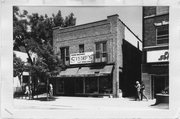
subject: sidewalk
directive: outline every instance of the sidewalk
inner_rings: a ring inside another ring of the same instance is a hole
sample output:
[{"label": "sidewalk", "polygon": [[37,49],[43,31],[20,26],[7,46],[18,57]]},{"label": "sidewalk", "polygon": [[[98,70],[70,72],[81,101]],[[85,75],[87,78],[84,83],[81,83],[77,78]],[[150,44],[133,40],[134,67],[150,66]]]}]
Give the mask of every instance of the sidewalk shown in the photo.
[{"label": "sidewalk", "polygon": [[[147,116],[153,117],[153,114],[159,117],[163,116],[168,117],[169,113],[168,106],[166,105],[162,105],[152,106],[155,102],[155,100],[144,101],[134,101],[134,99],[128,98],[103,98],[81,97],[64,97],[58,96],[53,98],[55,99],[50,101],[40,100],[32,100],[18,99],[14,99],[14,105],[15,109],[13,117],[16,118],[51,118],[82,118],[107,118],[128,117],[143,117],[149,117]],[[40,97],[41,100],[44,97]]]}]

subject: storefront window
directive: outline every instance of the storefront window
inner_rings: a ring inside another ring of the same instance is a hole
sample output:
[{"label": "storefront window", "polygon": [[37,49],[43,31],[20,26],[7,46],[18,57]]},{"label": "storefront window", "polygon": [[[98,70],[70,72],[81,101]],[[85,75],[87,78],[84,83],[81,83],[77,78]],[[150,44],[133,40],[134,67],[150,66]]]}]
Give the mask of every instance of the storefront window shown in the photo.
[{"label": "storefront window", "polygon": [[60,94],[64,93],[64,80],[62,79],[57,79],[57,93]]},{"label": "storefront window", "polygon": [[97,77],[92,77],[90,78],[86,78],[85,81],[85,89],[86,93],[98,93],[97,79]]},{"label": "storefront window", "polygon": [[167,76],[163,76],[159,75],[161,76],[156,75],[154,76],[152,76],[152,82],[153,96],[156,97],[156,94],[160,93],[164,93],[168,94],[169,92],[169,77]]},{"label": "storefront window", "polygon": [[75,81],[75,93],[83,93],[83,78],[77,78]]},{"label": "storefront window", "polygon": [[112,93],[112,79],[109,77],[100,77],[99,80],[99,93],[107,94]]}]

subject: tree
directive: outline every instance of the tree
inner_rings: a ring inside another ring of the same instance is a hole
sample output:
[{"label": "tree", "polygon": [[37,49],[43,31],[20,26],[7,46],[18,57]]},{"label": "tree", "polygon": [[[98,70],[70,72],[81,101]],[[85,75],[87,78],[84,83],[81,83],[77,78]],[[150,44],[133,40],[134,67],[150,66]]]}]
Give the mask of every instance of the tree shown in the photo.
[{"label": "tree", "polygon": [[[13,9],[13,34],[14,46],[14,50],[19,50],[19,47],[22,46],[24,47],[27,54],[28,54],[29,60],[31,67],[29,67],[32,77],[34,77],[32,81],[35,82],[35,77],[37,77],[40,75],[45,75],[43,76],[47,78],[47,86],[48,84],[49,78],[55,75],[57,75],[63,66],[63,65],[57,55],[58,54],[54,54],[53,48],[52,43],[53,45],[53,27],[57,27],[58,26],[62,27],[66,27],[75,25],[76,21],[76,18],[74,18],[74,14],[72,13],[64,19],[61,15],[61,11],[59,10],[57,14],[52,16],[53,17],[48,17],[45,13],[45,16],[40,15],[40,17],[38,13],[31,14],[33,15],[28,15],[28,13],[25,9],[21,15],[21,13],[18,7],[14,6]],[[35,61],[34,63],[30,55],[30,52],[36,53],[38,56],[36,63]]]},{"label": "tree", "polygon": [[17,57],[15,53],[13,53],[13,76],[16,77],[16,76],[21,77],[23,72],[25,68],[24,67],[24,62],[20,59],[22,58]]},{"label": "tree", "polygon": [[73,13],[70,13],[70,15],[66,16],[65,20],[64,27],[70,26],[74,26],[76,22],[76,18],[75,20],[74,15]]}]

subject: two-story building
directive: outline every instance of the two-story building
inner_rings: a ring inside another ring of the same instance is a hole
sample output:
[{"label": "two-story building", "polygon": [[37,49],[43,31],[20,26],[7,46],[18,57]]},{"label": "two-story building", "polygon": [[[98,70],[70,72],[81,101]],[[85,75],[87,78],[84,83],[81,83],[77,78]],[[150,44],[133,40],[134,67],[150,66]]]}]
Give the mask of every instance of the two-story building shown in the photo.
[{"label": "two-story building", "polygon": [[167,6],[145,6],[147,7],[143,7],[143,49],[142,70],[142,79],[144,82],[146,86],[146,92],[145,92],[148,97],[152,99],[155,98],[157,93],[167,93],[168,95],[169,85],[169,7]]},{"label": "two-story building", "polygon": [[[141,80],[141,50],[138,49],[141,44],[141,40],[120,20],[118,15],[117,15],[108,16],[107,19],[90,23],[65,28],[55,27],[53,30],[53,45],[55,53],[59,53],[59,55],[62,61],[66,66],[64,70],[60,72],[58,76],[52,80],[55,95],[74,95],[87,96],[91,95],[94,96],[107,95],[111,95],[114,97],[119,97],[120,92],[120,88],[124,96],[130,96],[135,94],[134,84],[136,80]],[[135,46],[131,44],[127,41],[128,39],[135,40],[136,43]]]}]

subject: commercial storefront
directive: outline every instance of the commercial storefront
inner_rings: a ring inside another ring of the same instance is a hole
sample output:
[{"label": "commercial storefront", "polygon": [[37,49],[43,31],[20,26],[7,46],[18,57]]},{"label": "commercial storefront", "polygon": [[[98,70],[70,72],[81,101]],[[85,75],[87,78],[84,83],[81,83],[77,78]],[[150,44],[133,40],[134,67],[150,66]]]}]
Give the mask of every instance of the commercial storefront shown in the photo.
[{"label": "commercial storefront", "polygon": [[147,6],[143,8],[143,50],[142,71],[142,79],[144,82],[146,86],[146,94],[150,99],[156,98],[157,94],[163,94],[168,96],[169,94],[169,7],[167,6],[155,6],[157,7],[149,6],[151,7]]},{"label": "commercial storefront", "polygon": [[169,62],[169,52],[170,51],[162,49],[164,50],[145,51],[147,52],[147,64],[142,65],[143,67],[143,71],[142,78],[146,85],[146,92],[150,99],[151,98],[156,98],[156,94],[160,93],[169,94]]},{"label": "commercial storefront", "polygon": [[58,85],[58,87],[56,89],[56,94],[59,95],[63,94],[64,95],[78,95],[82,96],[89,95],[97,96],[102,95],[108,95],[112,94],[112,75],[113,65],[105,65],[105,66],[100,68],[98,67],[91,67],[93,66],[87,67],[71,68],[67,68],[66,70],[61,72],[57,77],[56,81],[56,85]]},{"label": "commercial storefront", "polygon": [[[55,53],[59,53],[60,58],[65,65],[65,67],[56,77],[51,80],[54,86],[54,90],[55,95],[92,96],[111,95],[114,97],[119,97],[119,90],[121,89],[124,95],[133,94],[134,88],[133,90],[135,80],[140,80],[141,76],[141,52],[138,46],[134,46],[130,43],[126,41],[129,38],[136,41],[137,45],[140,40],[134,34],[118,17],[118,15],[107,16],[107,19],[103,20],[76,26],[64,28],[62,29],[58,27],[54,28],[53,33],[53,45]],[[128,33],[130,35],[124,35]],[[135,68],[137,70],[131,70]]]}]

